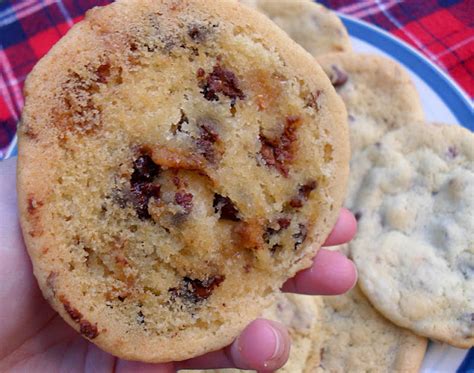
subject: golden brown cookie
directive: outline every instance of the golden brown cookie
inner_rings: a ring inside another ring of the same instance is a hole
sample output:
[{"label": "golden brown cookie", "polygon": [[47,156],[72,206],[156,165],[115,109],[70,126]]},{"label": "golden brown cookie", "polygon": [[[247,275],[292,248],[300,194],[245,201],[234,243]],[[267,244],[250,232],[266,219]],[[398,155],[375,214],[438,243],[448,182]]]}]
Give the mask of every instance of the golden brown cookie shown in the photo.
[{"label": "golden brown cookie", "polygon": [[427,340],[395,325],[384,318],[373,308],[357,286],[345,295],[324,297],[320,299],[316,298],[315,302],[321,316],[320,327],[313,342],[312,353],[304,372],[418,372],[424,357],[427,344]]},{"label": "golden brown cookie", "polygon": [[239,0],[243,3],[256,9],[267,16],[282,29],[296,42],[304,48],[311,54],[316,57],[324,54],[336,52],[348,52],[352,50],[349,36],[343,24],[339,18],[335,13],[321,5],[309,0]]},{"label": "golden brown cookie", "polygon": [[22,228],[38,281],[46,298],[69,324],[103,349],[123,358],[155,362],[186,359],[226,345],[266,306],[272,293],[289,277],[310,264],[315,249],[321,245],[336,220],[345,191],[349,153],[345,108],[324,73],[308,54],[265,17],[233,1],[177,0],[125,0],[92,10],[38,63],[25,84],[26,103],[19,132],[18,189]]}]

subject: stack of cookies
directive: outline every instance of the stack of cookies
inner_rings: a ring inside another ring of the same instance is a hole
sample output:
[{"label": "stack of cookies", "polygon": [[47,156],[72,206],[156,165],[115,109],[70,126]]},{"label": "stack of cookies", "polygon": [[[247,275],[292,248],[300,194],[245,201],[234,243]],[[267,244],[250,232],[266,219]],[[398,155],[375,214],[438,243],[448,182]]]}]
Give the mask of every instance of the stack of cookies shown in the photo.
[{"label": "stack of cookies", "polygon": [[[457,125],[426,123],[418,93],[409,75],[400,65],[385,57],[352,52],[347,32],[336,14],[309,0],[241,0],[269,17],[317,59],[347,107],[352,156],[349,183],[345,206],[353,211],[358,221],[358,232],[353,242],[333,249],[342,251],[355,262],[359,276],[358,284],[349,293],[339,296],[314,297],[281,294],[274,305],[263,315],[286,324],[294,341],[288,362],[279,372],[346,372],[389,371],[416,372],[420,369],[429,339],[461,348],[474,347],[474,155],[474,135],[468,130]],[[312,308],[312,315],[308,317],[308,307]],[[301,332],[301,325],[306,325],[305,332]]]},{"label": "stack of cookies", "polygon": [[[38,63],[25,84],[26,103],[19,132],[18,191],[23,233],[42,292],[59,314],[86,338],[119,357],[150,362],[184,360],[227,345],[259,314],[287,324],[294,343],[289,362],[282,372],[419,370],[429,338],[465,348],[474,345],[474,203],[473,134],[459,126],[425,123],[419,97],[406,71],[386,58],[352,53],[347,32],[336,15],[309,0],[242,0],[260,14],[233,0],[120,0],[107,7],[94,9]],[[279,294],[279,287],[295,273],[311,265],[315,251],[326,239],[343,204],[354,211],[360,225],[355,241],[340,248],[356,261],[360,282],[347,295],[321,298]]]}]

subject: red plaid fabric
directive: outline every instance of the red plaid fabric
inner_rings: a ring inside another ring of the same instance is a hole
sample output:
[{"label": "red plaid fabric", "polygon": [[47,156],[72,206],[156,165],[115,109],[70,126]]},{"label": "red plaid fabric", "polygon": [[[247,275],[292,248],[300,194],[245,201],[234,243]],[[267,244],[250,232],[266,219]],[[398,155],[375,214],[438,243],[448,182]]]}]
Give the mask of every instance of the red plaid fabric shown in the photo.
[{"label": "red plaid fabric", "polygon": [[[470,97],[474,97],[474,2],[470,0],[465,1],[443,0],[412,0],[408,1],[396,0],[375,1],[329,0],[321,2],[328,7],[369,22],[387,30],[412,45],[445,70],[464,88]],[[110,0],[8,0],[0,1],[0,157],[14,137],[23,104],[22,89],[25,78],[35,64],[68,30],[74,23],[79,21],[87,10],[93,6],[108,4]]]}]

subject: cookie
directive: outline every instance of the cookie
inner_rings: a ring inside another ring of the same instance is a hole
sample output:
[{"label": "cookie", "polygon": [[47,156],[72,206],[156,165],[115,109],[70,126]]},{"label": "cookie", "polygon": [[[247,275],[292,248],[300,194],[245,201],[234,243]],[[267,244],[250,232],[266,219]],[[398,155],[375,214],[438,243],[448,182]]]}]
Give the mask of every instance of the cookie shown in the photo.
[{"label": "cookie", "polygon": [[352,50],[349,36],[343,24],[336,14],[323,6],[312,1],[308,0],[239,0],[243,3],[256,9],[267,16],[290,36],[293,40],[299,44],[314,56],[317,56],[333,52],[346,52]]},{"label": "cookie", "polygon": [[366,147],[378,141],[387,131],[424,118],[423,110],[418,93],[408,73],[402,66],[388,58],[376,55],[349,52],[345,53],[335,53],[317,57],[320,64],[329,77],[337,91],[344,101],[349,115],[349,120],[352,155]]},{"label": "cookie", "polygon": [[[287,372],[290,373],[305,372],[307,361],[312,354],[312,344],[317,335],[318,329],[317,324],[320,318],[318,310],[314,305],[314,297],[295,294],[280,294],[277,295],[276,299],[272,305],[263,312],[262,317],[280,322],[286,326],[292,341],[292,345],[288,361],[278,372],[283,373]],[[229,373],[244,372],[244,370],[234,369],[199,370],[196,373],[212,372],[217,373]],[[191,373],[196,371],[187,370],[183,372]]]},{"label": "cookie", "polygon": [[431,125],[426,123],[424,127],[414,124],[390,132],[377,143],[366,149],[362,154],[371,164],[370,170],[362,181],[353,208],[359,219],[359,230],[355,239],[350,244],[351,255],[358,268],[360,286],[371,302],[381,313],[393,322],[418,334],[463,348],[474,346],[474,235],[474,192],[474,135],[468,130],[456,125]]},{"label": "cookie", "polygon": [[94,8],[38,63],[25,84],[26,103],[19,132],[18,192],[22,227],[36,277],[46,298],[70,325],[106,351],[125,359],[158,362],[186,359],[227,345],[267,306],[272,294],[289,277],[310,265],[316,247],[320,246],[336,221],[343,197],[348,170],[349,149],[345,107],[315,60],[267,18],[233,1],[175,0],[121,0],[103,8]]},{"label": "cookie", "polygon": [[357,286],[346,294],[338,296],[331,296],[314,299],[321,315],[320,328],[313,343],[311,357],[304,372],[418,372],[425,354],[427,343],[426,339],[415,335],[409,331],[398,327],[385,319],[373,308]]}]

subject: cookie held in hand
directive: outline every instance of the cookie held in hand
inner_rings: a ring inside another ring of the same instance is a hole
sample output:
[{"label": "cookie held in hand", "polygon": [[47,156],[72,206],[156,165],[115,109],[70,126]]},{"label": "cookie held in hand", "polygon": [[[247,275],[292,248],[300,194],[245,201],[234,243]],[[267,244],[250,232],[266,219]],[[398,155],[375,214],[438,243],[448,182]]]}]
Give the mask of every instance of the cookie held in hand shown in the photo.
[{"label": "cookie held in hand", "polygon": [[157,362],[186,359],[228,345],[250,321],[257,317],[284,280],[307,266],[337,219],[347,180],[349,152],[345,107],[314,59],[263,16],[232,1],[209,2],[204,0],[170,1],[125,0],[92,10],[37,65],[25,84],[26,103],[19,132],[18,190],[22,229],[38,282],[46,298],[68,323],[94,343],[117,356],[128,359]]}]

